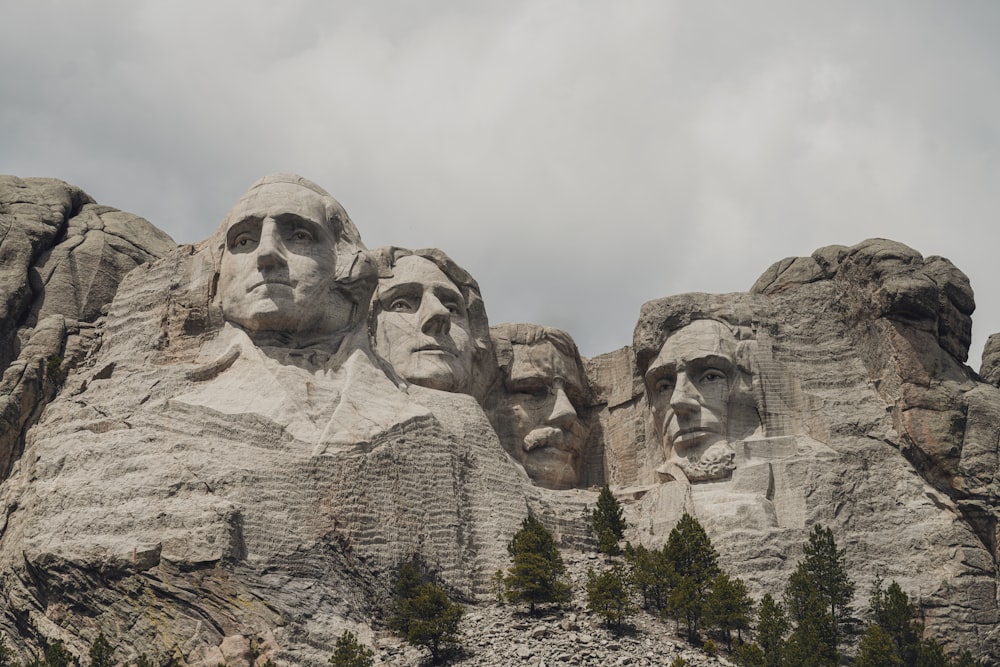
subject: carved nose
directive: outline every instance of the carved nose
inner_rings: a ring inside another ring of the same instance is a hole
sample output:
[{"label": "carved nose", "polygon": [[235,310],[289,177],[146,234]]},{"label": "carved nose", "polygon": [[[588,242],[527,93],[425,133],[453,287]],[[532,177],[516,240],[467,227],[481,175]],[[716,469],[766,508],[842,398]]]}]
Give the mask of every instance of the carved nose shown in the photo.
[{"label": "carved nose", "polygon": [[260,238],[257,249],[257,260],[258,268],[265,268],[279,266],[286,262],[283,243],[276,225],[273,219],[268,218],[263,221],[261,229]]},{"label": "carved nose", "polygon": [[679,372],[676,377],[676,381],[670,397],[670,407],[676,413],[690,413],[695,412],[700,409],[699,394],[697,389],[687,376],[685,372]]},{"label": "carved nose", "polygon": [[437,335],[446,334],[450,331],[451,313],[445,305],[434,295],[429,293],[425,293],[422,298],[420,310],[420,324],[422,332],[431,335]]},{"label": "carved nose", "polygon": [[554,389],[554,393],[555,399],[552,410],[547,419],[547,423],[558,426],[562,426],[567,424],[578,417],[577,413],[573,405],[560,382],[556,382]]}]

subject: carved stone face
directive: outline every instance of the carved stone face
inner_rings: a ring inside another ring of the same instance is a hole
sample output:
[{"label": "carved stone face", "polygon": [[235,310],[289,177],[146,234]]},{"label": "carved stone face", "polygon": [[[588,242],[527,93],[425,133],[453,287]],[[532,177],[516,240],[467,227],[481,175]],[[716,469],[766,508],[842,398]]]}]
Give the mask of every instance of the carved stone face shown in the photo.
[{"label": "carved stone face", "polygon": [[342,331],[350,322],[351,306],[335,289],[336,239],[327,222],[327,202],[318,194],[294,183],[268,183],[250,190],[227,215],[224,246],[219,277],[219,290],[223,312],[226,319],[250,331],[316,335]]},{"label": "carved stone face", "polygon": [[579,480],[583,446],[588,433],[576,410],[585,391],[575,360],[560,352],[551,342],[542,341],[533,345],[513,345],[513,359],[507,383],[507,394],[502,398],[498,407],[504,417],[501,436],[510,452],[523,466],[529,477],[537,484],[546,488],[561,489],[574,487]]},{"label": "carved stone face", "polygon": [[451,392],[465,392],[471,380],[473,347],[466,304],[459,290],[434,262],[418,256],[404,256],[397,260],[391,277],[380,280],[377,295],[380,310],[376,320],[376,351],[404,378],[414,384]]},{"label": "carved stone face", "polygon": [[698,320],[680,329],[667,339],[658,355],[650,365],[645,378],[650,407],[668,456],[684,457],[690,454],[698,455],[714,444],[727,439],[730,394],[737,372],[735,361],[736,340],[732,333],[720,323],[712,320]]}]

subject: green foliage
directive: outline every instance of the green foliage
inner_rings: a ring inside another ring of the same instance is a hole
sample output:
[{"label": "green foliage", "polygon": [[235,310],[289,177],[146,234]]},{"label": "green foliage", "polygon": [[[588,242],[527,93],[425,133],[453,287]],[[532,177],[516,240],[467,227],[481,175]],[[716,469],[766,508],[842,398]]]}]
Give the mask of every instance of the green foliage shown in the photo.
[{"label": "green foliage", "polygon": [[623,537],[626,526],[621,505],[610,490],[610,486],[606,485],[601,489],[596,508],[591,515],[591,523],[592,529],[599,542],[599,550],[603,553],[609,555],[617,555],[621,552],[618,543]]},{"label": "green foliage", "polygon": [[859,644],[858,655],[854,667],[903,667],[904,663],[898,654],[897,648],[891,636],[879,624],[872,624],[865,629]]},{"label": "green foliage", "polygon": [[14,667],[15,663],[15,657],[13,652],[7,643],[7,639],[4,635],[0,635],[0,667]]},{"label": "green foliage", "polygon": [[718,647],[716,646],[715,642],[710,639],[704,642],[702,649],[708,656],[713,656],[717,655],[718,651]]},{"label": "green foliage", "polygon": [[695,518],[686,513],[672,530],[665,547],[665,554],[676,574],[676,581],[667,599],[667,613],[674,618],[685,621],[689,641],[697,641],[699,623],[704,613],[705,605],[712,582],[721,572],[718,565],[718,555],[703,528]]},{"label": "green foliage", "polygon": [[390,619],[390,627],[401,634],[408,643],[429,648],[433,661],[439,662],[447,649],[452,648],[457,642],[459,624],[464,611],[462,606],[452,602],[442,588],[433,583],[424,582],[416,563],[411,561],[401,567],[397,577],[393,615]]},{"label": "green foliage", "polygon": [[53,355],[47,359],[46,368],[46,377],[57,385],[61,385],[65,381],[67,374],[67,370],[63,368],[63,358],[57,355]]},{"label": "green foliage", "polygon": [[374,652],[359,642],[355,634],[346,629],[336,642],[335,650],[329,661],[330,667],[371,667],[374,663]]},{"label": "green foliage", "polygon": [[641,545],[634,548],[628,543],[625,550],[626,561],[630,564],[633,585],[642,598],[642,607],[647,610],[659,615],[665,611],[668,597],[677,578],[676,572],[666,554],[665,548],[651,551]]},{"label": "green foliage", "polygon": [[682,656],[678,656],[671,662],[669,667],[689,667],[687,662]]},{"label": "green foliage", "polygon": [[[873,623],[866,631],[867,636],[872,627],[877,627],[889,638],[893,651],[893,657],[902,664],[909,665],[916,664],[920,646],[920,639],[923,633],[923,626],[916,619],[916,610],[906,594],[894,580],[887,588],[883,588],[881,577],[876,577],[870,599],[870,608],[873,618]],[[872,636],[880,637],[879,633],[871,631]],[[870,642],[876,641],[870,638]]]},{"label": "green foliage", "polygon": [[141,654],[137,659],[134,667],[157,667],[157,665],[144,654]]},{"label": "green foliage", "polygon": [[[849,618],[849,607],[854,591],[854,585],[847,573],[845,562],[844,551],[837,549],[832,531],[817,524],[811,532],[807,543],[804,547],[804,558],[798,564],[791,577],[785,592],[785,598],[788,611],[796,626],[793,636],[796,642],[796,650],[805,650],[813,661],[832,659],[834,665],[838,661],[837,647],[842,637],[842,626]],[[814,642],[823,642],[821,647]],[[828,664],[822,662],[809,664]]]},{"label": "green foliage", "polygon": [[739,643],[733,650],[731,656],[731,660],[742,667],[765,667],[767,666],[764,650],[756,643]]},{"label": "green foliage", "polygon": [[403,614],[408,618],[406,631],[403,636],[406,641],[415,645],[426,646],[431,652],[434,662],[440,661],[444,650],[457,644],[459,624],[464,611],[462,606],[452,602],[441,587],[431,584],[424,584],[418,590],[416,596],[402,603]]},{"label": "green foliage", "polygon": [[24,667],[79,667],[79,660],[73,656],[65,646],[61,640],[57,640],[46,646],[42,657],[36,657]]},{"label": "green foliage", "polygon": [[505,599],[505,594],[504,575],[502,570],[497,570],[493,575],[491,579],[491,590],[498,605],[502,606],[506,600]]},{"label": "green foliage", "polygon": [[749,629],[753,610],[753,601],[749,594],[745,583],[739,578],[731,578],[724,573],[720,573],[713,581],[710,591],[705,601],[705,624],[716,628],[724,635],[727,645],[727,650],[732,651],[732,640],[731,631],[736,630],[741,641],[743,631]]},{"label": "green foliage", "polygon": [[944,653],[943,648],[939,643],[932,639],[929,639],[921,641],[918,652],[916,667],[949,667],[949,662]]},{"label": "green foliage", "polygon": [[565,565],[552,536],[536,518],[529,516],[523,520],[521,529],[515,534],[508,546],[508,551],[513,559],[513,564],[504,580],[508,602],[515,603],[528,603],[530,612],[535,613],[536,604],[559,604],[567,602],[571,599],[571,588],[565,580]]},{"label": "green foliage", "polygon": [[90,667],[113,667],[116,663],[114,657],[114,651],[102,631],[95,639],[89,650]]},{"label": "green foliage", "polygon": [[632,593],[628,574],[622,564],[616,563],[598,575],[592,569],[588,569],[586,587],[588,610],[602,617],[610,628],[617,632],[623,628],[628,618],[635,614],[636,608],[631,599]]},{"label": "green foliage", "polygon": [[954,661],[954,667],[979,667],[979,663],[975,660],[970,651],[964,649]]},{"label": "green foliage", "polygon": [[783,606],[769,594],[765,594],[758,605],[757,639],[765,658],[765,667],[779,667],[783,662],[785,635],[788,631],[789,625]]},{"label": "green foliage", "polygon": [[783,665],[790,667],[832,667],[839,662],[833,630],[833,625],[828,614],[816,595],[816,599],[803,606],[803,615],[797,622],[794,630],[785,643],[783,653]]}]

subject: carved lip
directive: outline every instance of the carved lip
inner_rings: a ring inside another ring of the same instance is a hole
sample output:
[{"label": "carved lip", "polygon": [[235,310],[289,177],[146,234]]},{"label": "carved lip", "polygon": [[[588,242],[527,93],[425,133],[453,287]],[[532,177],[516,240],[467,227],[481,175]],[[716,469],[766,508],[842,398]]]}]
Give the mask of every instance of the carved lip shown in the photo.
[{"label": "carved lip", "polygon": [[447,354],[453,354],[450,350],[443,346],[439,344],[425,344],[419,346],[414,349],[414,352],[439,352]]},{"label": "carved lip", "polygon": [[282,285],[291,287],[292,285],[290,281],[282,279],[264,279],[252,284],[247,291],[251,291],[261,286],[276,285]]},{"label": "carved lip", "polygon": [[704,428],[705,427],[691,427],[680,430],[673,438],[673,443],[690,443],[699,441],[712,435],[718,435],[715,431]]}]

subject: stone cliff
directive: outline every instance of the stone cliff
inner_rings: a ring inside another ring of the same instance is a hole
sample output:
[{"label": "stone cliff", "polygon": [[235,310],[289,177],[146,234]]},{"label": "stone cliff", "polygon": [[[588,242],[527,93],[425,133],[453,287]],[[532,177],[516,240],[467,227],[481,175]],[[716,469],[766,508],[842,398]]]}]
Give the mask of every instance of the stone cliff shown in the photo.
[{"label": "stone cliff", "polygon": [[607,482],[626,506],[631,541],[658,547],[684,511],[700,517],[729,571],[744,578],[755,595],[780,592],[814,523],[832,527],[858,585],[856,607],[863,610],[874,574],[896,580],[918,601],[929,629],[951,647],[998,659],[997,530],[1000,408],[995,337],[986,348],[981,376],[966,366],[974,301],[969,281],[949,262],[882,239],[825,248],[771,265],[747,294],[670,296],[642,306],[631,347],[583,360],[567,332],[527,324],[489,326],[477,282],[441,251],[367,250],[346,213],[323,189],[298,177],[277,174],[255,183],[206,242],[179,247],[144,220],[97,204],[78,189],[55,180],[0,178],[0,360],[2,367],[0,441],[0,628],[23,653],[57,637],[79,653],[100,632],[130,650],[201,665],[248,664],[257,656],[283,664],[322,665],[344,628],[369,640],[381,625],[397,567],[417,555],[454,596],[470,601],[485,598],[493,571],[507,566],[506,544],[528,511],[539,517],[568,549],[591,544],[582,513]]}]

